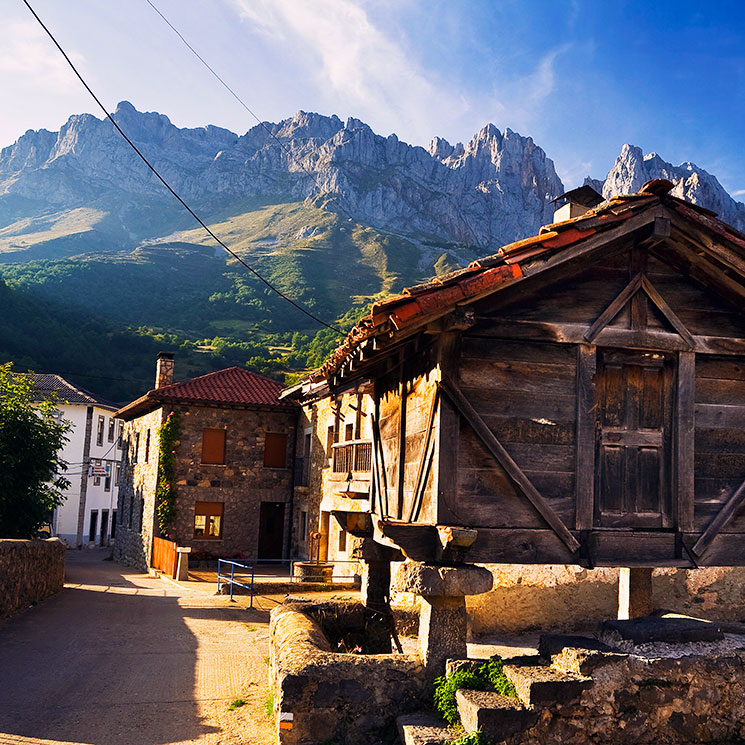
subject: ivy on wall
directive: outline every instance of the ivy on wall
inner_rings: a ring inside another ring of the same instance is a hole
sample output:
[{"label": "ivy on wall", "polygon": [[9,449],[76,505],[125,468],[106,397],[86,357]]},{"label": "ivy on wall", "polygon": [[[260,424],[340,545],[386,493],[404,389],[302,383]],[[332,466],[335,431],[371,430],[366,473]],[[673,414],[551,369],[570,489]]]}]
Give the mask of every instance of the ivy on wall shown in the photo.
[{"label": "ivy on wall", "polygon": [[159,449],[158,472],[156,492],[156,512],[159,531],[162,535],[166,535],[175,518],[177,492],[174,485],[175,477],[175,453],[177,444],[180,437],[180,428],[178,414],[171,412],[159,428]]}]

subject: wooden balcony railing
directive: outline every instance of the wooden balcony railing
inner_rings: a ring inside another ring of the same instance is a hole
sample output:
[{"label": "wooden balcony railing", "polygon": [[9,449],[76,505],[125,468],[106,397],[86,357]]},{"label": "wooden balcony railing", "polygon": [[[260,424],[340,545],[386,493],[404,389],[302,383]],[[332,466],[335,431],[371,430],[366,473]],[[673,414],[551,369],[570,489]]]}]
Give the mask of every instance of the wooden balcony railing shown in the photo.
[{"label": "wooden balcony railing", "polygon": [[335,443],[332,447],[333,456],[332,463],[332,472],[335,474],[345,474],[358,472],[367,473],[371,472],[372,462],[372,442],[369,440],[350,440],[345,442]]}]

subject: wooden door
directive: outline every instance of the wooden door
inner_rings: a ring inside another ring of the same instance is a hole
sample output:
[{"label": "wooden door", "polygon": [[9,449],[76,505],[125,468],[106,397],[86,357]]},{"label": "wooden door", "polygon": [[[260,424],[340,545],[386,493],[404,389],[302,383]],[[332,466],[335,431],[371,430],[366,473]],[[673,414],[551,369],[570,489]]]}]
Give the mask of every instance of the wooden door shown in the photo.
[{"label": "wooden door", "polygon": [[284,516],[285,512],[285,503],[275,503],[261,502],[260,509],[258,550],[257,559],[283,559]]},{"label": "wooden door", "polygon": [[594,521],[595,527],[672,528],[672,488],[671,459],[674,358],[663,353],[622,350],[598,349],[596,382],[597,386],[596,475]]}]

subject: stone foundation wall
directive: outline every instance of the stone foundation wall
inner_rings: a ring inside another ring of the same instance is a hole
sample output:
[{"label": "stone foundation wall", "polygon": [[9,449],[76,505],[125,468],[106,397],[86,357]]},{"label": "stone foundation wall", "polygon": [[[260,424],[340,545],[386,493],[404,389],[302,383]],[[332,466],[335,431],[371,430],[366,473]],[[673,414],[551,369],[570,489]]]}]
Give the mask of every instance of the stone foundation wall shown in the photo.
[{"label": "stone foundation wall", "polygon": [[0,618],[10,615],[59,591],[64,584],[64,567],[66,548],[61,540],[54,538],[47,540],[16,540],[8,539],[0,540]]},{"label": "stone foundation wall", "polygon": [[[504,741],[509,745],[543,745],[547,743],[572,743],[576,745],[651,745],[659,743],[738,742],[745,736],[745,652],[734,648],[730,651],[701,653],[677,658],[611,655],[604,661],[604,655],[593,655],[578,667],[592,664],[591,685],[578,699],[553,704],[550,708],[537,707],[538,721],[534,727]],[[578,672],[577,660],[560,659],[568,668]],[[572,656],[578,650],[564,650],[562,657]]]},{"label": "stone foundation wall", "polygon": [[[486,565],[495,577],[493,591],[467,598],[467,607],[472,631],[475,636],[503,632],[519,632],[534,629],[571,629],[594,624],[617,615],[618,569],[612,568],[584,569],[578,566],[548,565]],[[653,601],[655,609],[665,609],[712,620],[745,620],[745,568],[711,567],[700,569],[655,569],[653,576]]]},{"label": "stone foundation wall", "polygon": [[[340,745],[362,745],[380,742],[395,732],[395,719],[399,715],[420,707],[425,683],[423,666],[417,655],[385,654],[369,655],[337,653],[333,652],[319,625],[312,617],[313,603],[286,602],[271,611],[271,680],[274,693],[276,729],[279,745],[314,745],[332,741]],[[280,727],[280,719],[289,720],[291,715],[291,728]]]}]

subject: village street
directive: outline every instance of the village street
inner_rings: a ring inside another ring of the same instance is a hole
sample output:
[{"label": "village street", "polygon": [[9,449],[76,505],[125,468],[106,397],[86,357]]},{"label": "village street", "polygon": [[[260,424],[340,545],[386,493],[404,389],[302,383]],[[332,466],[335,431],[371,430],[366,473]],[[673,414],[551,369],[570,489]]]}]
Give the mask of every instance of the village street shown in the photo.
[{"label": "village street", "polygon": [[[267,698],[268,610],[281,599],[257,598],[259,609],[244,610],[245,600],[231,604],[227,596],[213,596],[214,586],[194,582],[192,588],[140,574],[104,559],[107,551],[67,551],[66,585],[60,593],[0,624],[0,744],[19,743],[118,745],[157,745],[169,743],[231,744],[244,743],[263,745],[272,741],[270,723],[264,714]],[[241,697],[247,704],[230,712],[227,704]]]}]

